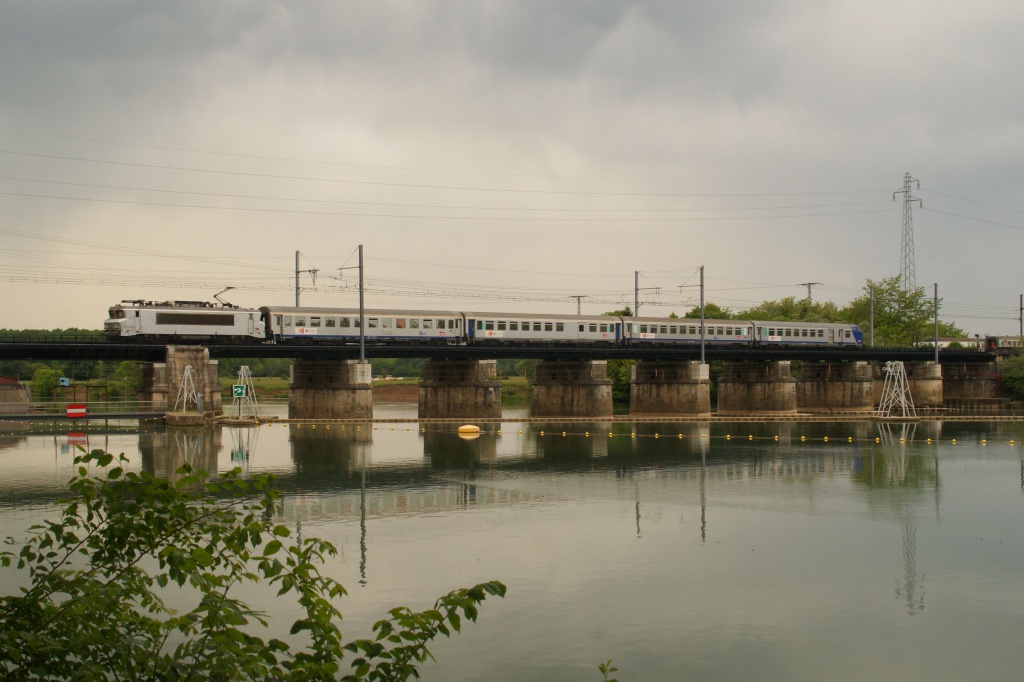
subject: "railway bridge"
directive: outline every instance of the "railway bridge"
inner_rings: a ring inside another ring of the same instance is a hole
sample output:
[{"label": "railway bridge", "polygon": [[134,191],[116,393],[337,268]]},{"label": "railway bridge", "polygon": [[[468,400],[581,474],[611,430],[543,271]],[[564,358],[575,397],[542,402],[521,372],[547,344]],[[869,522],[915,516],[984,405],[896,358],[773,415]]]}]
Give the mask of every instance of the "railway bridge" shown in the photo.
[{"label": "railway bridge", "polygon": [[[630,412],[638,416],[697,416],[711,414],[711,382],[708,362],[722,361],[723,367],[717,386],[717,412],[723,414],[869,413],[878,403],[884,362],[894,360],[906,362],[914,404],[925,407],[994,401],[999,397],[994,354],[985,351],[941,349],[936,363],[934,349],[878,348],[728,348],[707,346],[702,363],[700,347],[606,346],[536,343],[509,345],[476,345],[366,344],[363,358],[422,358],[426,360],[419,390],[419,416],[425,418],[496,418],[501,416],[501,386],[496,375],[497,358],[538,359],[537,376],[532,387],[531,414],[543,417],[603,417],[612,415],[611,383],[607,371],[608,360],[632,359]],[[219,412],[222,404],[215,366],[219,358],[292,358],[288,415],[293,418],[336,418],[365,419],[372,417],[372,380],[369,362],[360,359],[360,347],[345,343],[217,344],[202,346],[114,342],[88,338],[0,338],[0,360],[134,360],[143,362],[143,399],[166,404],[175,398],[187,366],[208,411]]]}]

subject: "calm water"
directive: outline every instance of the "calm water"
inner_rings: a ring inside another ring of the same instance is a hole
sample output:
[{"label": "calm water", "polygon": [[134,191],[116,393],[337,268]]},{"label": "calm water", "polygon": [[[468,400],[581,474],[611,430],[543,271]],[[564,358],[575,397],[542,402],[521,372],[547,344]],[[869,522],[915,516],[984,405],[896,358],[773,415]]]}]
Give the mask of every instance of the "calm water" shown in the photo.
[{"label": "calm water", "polygon": [[[461,636],[432,647],[439,662],[423,669],[424,680],[600,680],[595,664],[612,657],[623,680],[909,680],[1018,679],[1024,663],[1024,423],[937,423],[884,427],[872,423],[664,424],[523,424],[490,425],[476,441],[461,440],[452,426],[422,426],[413,422],[362,426],[158,431],[88,435],[89,445],[125,453],[148,471],[167,472],[186,460],[210,470],[244,469],[275,473],[287,493],[282,520],[303,534],[328,538],[341,552],[327,569],[350,590],[342,605],[346,637],[366,636],[372,623],[396,604],[425,609],[444,591],[490,579],[501,579],[509,588],[506,599],[484,603],[479,623],[468,625]],[[0,535],[14,534],[44,515],[72,473],[67,434],[10,433],[10,425],[0,425]],[[263,593],[249,596],[285,621],[295,614]],[[381,406],[377,416],[414,416],[415,406]],[[9,574],[0,574],[0,588],[12,590]]]}]

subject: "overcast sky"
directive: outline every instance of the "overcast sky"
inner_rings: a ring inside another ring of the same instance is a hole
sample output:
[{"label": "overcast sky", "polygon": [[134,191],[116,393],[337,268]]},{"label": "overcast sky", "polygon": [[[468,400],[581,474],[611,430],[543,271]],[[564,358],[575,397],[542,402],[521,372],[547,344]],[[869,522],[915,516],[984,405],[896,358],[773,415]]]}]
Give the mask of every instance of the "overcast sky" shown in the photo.
[{"label": "overcast sky", "polygon": [[972,333],[1016,333],[1024,240],[1024,82],[1024,4],[985,1],[513,2],[134,2],[0,2],[0,328],[101,327],[108,306],[125,298],[203,300],[232,285],[227,300],[246,306],[294,303],[295,251],[301,252],[303,294],[303,305],[357,306],[355,248],[363,244],[368,307],[562,312],[599,312],[631,304],[638,270],[644,315],[683,314],[698,300],[696,267],[705,266],[708,300],[740,311],[767,299],[806,295],[843,304],[860,294],[866,281],[900,274],[903,177],[914,176],[913,230],[917,284],[939,287],[944,317]]}]

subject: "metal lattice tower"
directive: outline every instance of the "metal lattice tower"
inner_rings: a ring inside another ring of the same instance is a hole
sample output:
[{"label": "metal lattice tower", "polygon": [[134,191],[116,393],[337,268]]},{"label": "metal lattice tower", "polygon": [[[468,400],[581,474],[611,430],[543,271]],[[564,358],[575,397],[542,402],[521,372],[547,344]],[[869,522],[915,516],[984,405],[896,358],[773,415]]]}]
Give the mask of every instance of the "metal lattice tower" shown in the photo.
[{"label": "metal lattice tower", "polygon": [[916,278],[913,233],[912,204],[916,202],[922,206],[921,200],[912,196],[911,191],[911,183],[916,183],[917,189],[920,189],[920,182],[911,176],[908,171],[904,176],[903,188],[893,193],[893,201],[898,193],[903,195],[903,212],[901,246],[901,261],[900,265],[901,285],[904,291],[911,291],[916,289]]},{"label": "metal lattice tower", "polygon": [[[233,400],[232,411],[236,413],[239,420],[248,414],[251,414],[253,419],[258,419],[259,415],[259,407],[252,381],[251,371],[246,364],[240,367],[237,379],[237,383],[233,387]],[[243,395],[237,395],[235,386],[243,386],[242,391]]]},{"label": "metal lattice tower", "polygon": [[184,370],[178,394],[174,408],[174,412],[183,411],[188,411],[190,405],[194,405],[196,410],[199,411],[199,405],[200,401],[193,377],[193,369],[191,365],[187,365]]},{"label": "metal lattice tower", "polygon": [[888,361],[885,365],[885,378],[877,414],[880,417],[917,417],[910,390],[905,367],[903,361]]}]

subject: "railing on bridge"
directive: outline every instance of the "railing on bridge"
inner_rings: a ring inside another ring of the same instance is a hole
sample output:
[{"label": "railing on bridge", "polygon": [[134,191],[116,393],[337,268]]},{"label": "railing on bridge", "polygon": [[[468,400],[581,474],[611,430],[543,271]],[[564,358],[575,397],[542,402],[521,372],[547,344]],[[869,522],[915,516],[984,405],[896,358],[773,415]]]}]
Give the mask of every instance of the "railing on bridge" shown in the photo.
[{"label": "railing on bridge", "polygon": [[[27,405],[27,414],[41,416],[64,417],[72,416],[69,411],[78,413],[74,406],[84,406],[84,418],[101,418],[114,415],[137,415],[152,414],[156,416],[162,414],[166,411],[166,405],[161,402],[134,400],[119,400],[87,401],[34,399]],[[77,416],[72,418],[81,418]]]}]

